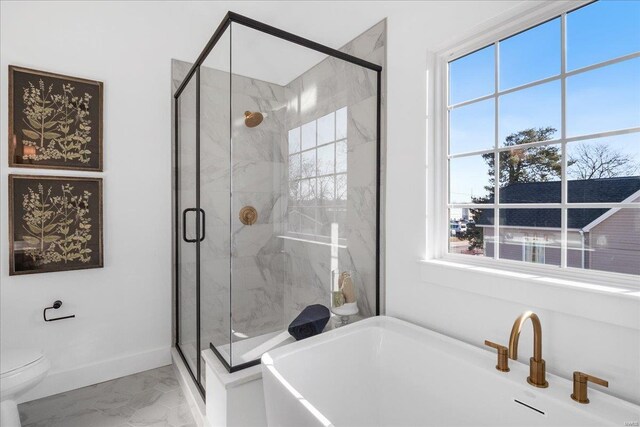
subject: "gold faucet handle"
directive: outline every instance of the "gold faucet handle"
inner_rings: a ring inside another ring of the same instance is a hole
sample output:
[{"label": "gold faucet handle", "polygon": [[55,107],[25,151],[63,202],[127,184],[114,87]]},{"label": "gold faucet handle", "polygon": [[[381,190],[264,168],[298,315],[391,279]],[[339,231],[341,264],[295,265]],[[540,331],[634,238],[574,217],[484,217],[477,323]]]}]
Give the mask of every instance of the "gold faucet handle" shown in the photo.
[{"label": "gold faucet handle", "polygon": [[496,369],[502,372],[508,372],[511,370],[508,366],[508,348],[505,346],[486,340],[485,339],[484,344],[497,350],[498,362],[496,366]]},{"label": "gold faucet handle", "polygon": [[592,375],[587,374],[578,371],[574,371],[573,376],[573,392],[570,397],[578,402],[586,404],[590,402],[587,396],[588,387],[587,386],[587,382],[592,382],[592,383],[600,385],[604,387],[608,387],[608,381],[599,378]]},{"label": "gold faucet handle", "polygon": [[587,375],[589,374],[585,375],[587,377],[587,381],[589,381],[591,382],[608,388],[608,381],[601,379],[592,375]]},{"label": "gold faucet handle", "polygon": [[505,346],[492,342],[488,340],[486,340],[485,339],[484,344],[497,350],[499,351],[497,352],[508,352],[508,348]]}]

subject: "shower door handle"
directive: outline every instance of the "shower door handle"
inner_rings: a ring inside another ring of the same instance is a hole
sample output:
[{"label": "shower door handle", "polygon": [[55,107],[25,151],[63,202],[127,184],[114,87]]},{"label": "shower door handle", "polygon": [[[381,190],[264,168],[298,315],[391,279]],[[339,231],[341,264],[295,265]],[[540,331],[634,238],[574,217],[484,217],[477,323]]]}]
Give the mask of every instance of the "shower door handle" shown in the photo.
[{"label": "shower door handle", "polygon": [[187,235],[187,225],[186,227],[187,220],[186,222],[187,217],[187,213],[192,211],[195,212],[197,208],[188,208],[183,210],[182,221],[183,240],[188,243],[194,243],[198,240],[194,239],[190,239],[186,237]]},{"label": "shower door handle", "polygon": [[206,221],[205,220],[205,212],[203,209],[199,209],[202,215],[202,236],[198,239],[191,239],[187,238],[187,231],[186,220],[188,212],[196,212],[199,210],[196,208],[188,208],[183,210],[182,220],[183,230],[183,240],[188,243],[194,243],[198,241],[202,242],[204,240],[205,236]]},{"label": "shower door handle", "polygon": [[205,212],[202,208],[198,209],[200,210],[202,219],[202,225],[201,229],[202,235],[199,240],[201,242],[204,240],[205,236],[206,225],[205,216]]}]

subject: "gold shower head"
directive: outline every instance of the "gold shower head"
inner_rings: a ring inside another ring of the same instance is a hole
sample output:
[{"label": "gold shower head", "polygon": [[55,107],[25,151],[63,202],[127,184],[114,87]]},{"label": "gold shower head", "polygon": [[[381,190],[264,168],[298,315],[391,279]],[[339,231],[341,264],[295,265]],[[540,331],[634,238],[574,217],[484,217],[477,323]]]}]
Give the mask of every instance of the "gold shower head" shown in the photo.
[{"label": "gold shower head", "polygon": [[259,112],[255,112],[245,111],[244,116],[245,114],[245,125],[250,128],[256,127],[257,126],[262,122],[264,118],[263,114]]}]

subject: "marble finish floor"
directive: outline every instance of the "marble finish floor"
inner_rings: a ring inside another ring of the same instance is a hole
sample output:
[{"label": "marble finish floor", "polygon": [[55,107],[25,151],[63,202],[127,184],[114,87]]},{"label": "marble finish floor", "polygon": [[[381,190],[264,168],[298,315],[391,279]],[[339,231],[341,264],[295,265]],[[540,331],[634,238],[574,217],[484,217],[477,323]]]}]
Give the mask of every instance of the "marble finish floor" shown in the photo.
[{"label": "marble finish floor", "polygon": [[22,404],[18,407],[23,427],[139,427],[143,426],[160,427],[194,427],[196,426],[171,364],[160,368],[147,371],[40,399]]}]

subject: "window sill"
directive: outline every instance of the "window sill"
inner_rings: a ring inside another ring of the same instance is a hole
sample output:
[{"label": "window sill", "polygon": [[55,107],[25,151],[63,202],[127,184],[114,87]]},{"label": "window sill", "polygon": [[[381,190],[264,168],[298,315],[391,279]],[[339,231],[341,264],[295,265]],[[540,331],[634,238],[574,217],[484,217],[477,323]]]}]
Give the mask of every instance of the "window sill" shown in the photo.
[{"label": "window sill", "polygon": [[[634,329],[640,330],[640,290],[622,286],[605,286],[582,281],[556,277],[546,274],[512,271],[505,269],[459,262],[448,259],[421,260],[421,280],[435,285],[540,308]],[[482,285],[478,285],[478,279],[484,279]]]}]

